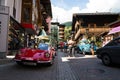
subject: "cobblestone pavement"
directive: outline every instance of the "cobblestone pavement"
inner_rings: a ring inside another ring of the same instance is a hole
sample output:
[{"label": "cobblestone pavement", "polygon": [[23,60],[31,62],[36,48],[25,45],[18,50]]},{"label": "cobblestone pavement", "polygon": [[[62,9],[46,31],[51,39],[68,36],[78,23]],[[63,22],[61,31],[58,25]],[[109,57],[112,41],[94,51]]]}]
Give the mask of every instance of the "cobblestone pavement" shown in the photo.
[{"label": "cobblestone pavement", "polygon": [[[32,80],[120,80],[120,75],[119,77],[120,71],[120,67],[118,66],[117,68],[116,66],[112,67],[108,67],[104,66],[100,60],[96,58],[96,56],[89,55],[75,54],[75,56],[73,57],[68,57],[66,54],[68,53],[65,53],[58,51],[57,55],[55,59],[55,63],[51,66],[47,67],[42,66],[38,67],[24,67],[18,66],[13,62],[11,61],[12,57],[10,56],[8,57],[9,59],[5,61],[3,59],[3,61],[1,60],[0,70],[0,80]],[[7,65],[8,63],[12,63],[8,65]],[[9,75],[4,75],[7,74],[8,74],[9,72]],[[5,65],[3,66],[1,66],[1,65]]]},{"label": "cobblestone pavement", "polygon": [[117,74],[120,74],[120,65],[114,65],[110,67],[106,66],[103,65],[101,61],[102,60],[97,59],[96,55],[92,56],[93,55],[85,55],[79,54],[75,54],[75,57],[66,57],[66,53],[59,52],[59,54],[57,54],[61,57],[58,58],[59,64],[58,62],[59,76],[59,80],[120,80],[120,76]]},{"label": "cobblestone pavement", "polygon": [[58,69],[59,75],[58,73],[59,77],[58,75],[58,80],[77,80],[70,67],[68,63],[66,62],[67,60],[61,57],[64,57],[64,53],[60,52],[58,54],[59,58],[58,56]]},{"label": "cobblestone pavement", "polygon": [[[1,79],[6,80],[13,79],[11,80],[16,80],[17,77],[17,80],[27,80],[27,79],[31,80],[35,78],[37,80],[79,80],[74,73],[68,61],[69,58],[75,58],[73,57],[66,57],[66,53],[65,53],[58,51],[58,53],[55,59],[55,63],[50,67],[43,67],[45,66],[36,68],[32,67],[33,68],[25,67],[17,66],[15,62],[12,61],[12,58],[15,56],[7,56],[7,58],[6,59],[2,59],[1,61],[0,68],[0,75]],[[3,75],[5,74],[9,74],[7,73],[12,72],[8,75]],[[24,77],[27,76],[29,77]],[[4,66],[1,66],[2,65]]]},{"label": "cobblestone pavement", "polygon": [[[76,71],[80,69],[74,65],[76,64],[72,64],[74,63],[73,60],[76,61],[77,59],[84,58],[82,59],[87,58],[94,58],[97,56],[88,55],[84,56],[86,55],[79,54],[75,54],[74,57],[70,57],[66,54],[68,53],[65,53],[58,51],[58,71],[59,69],[58,73],[59,72],[58,76],[59,74],[58,79],[59,80],[87,80],[85,79],[81,79],[85,77],[84,76],[80,77],[79,78],[79,73],[83,71],[81,70],[80,72]],[[75,63],[78,64],[79,66],[79,63]],[[84,63],[83,64],[84,66]]]}]

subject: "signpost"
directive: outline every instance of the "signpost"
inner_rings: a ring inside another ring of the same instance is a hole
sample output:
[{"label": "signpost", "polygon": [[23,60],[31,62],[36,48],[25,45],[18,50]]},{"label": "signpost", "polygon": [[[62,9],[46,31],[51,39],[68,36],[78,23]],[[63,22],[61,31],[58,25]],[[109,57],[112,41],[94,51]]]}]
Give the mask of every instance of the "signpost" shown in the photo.
[{"label": "signpost", "polygon": [[6,58],[6,54],[8,51],[8,32],[9,18],[9,7],[5,6],[0,6],[0,58]]}]

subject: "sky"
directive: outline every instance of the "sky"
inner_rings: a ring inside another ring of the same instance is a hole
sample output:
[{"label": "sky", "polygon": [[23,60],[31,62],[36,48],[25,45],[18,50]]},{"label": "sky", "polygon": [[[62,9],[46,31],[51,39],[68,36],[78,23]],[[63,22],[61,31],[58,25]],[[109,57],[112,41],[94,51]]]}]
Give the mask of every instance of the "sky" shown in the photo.
[{"label": "sky", "polygon": [[110,12],[119,13],[120,11],[120,0],[51,0],[52,11],[53,19],[52,17],[52,22],[57,22],[62,23],[70,21],[72,21],[72,17],[74,13],[88,13],[103,12]]}]

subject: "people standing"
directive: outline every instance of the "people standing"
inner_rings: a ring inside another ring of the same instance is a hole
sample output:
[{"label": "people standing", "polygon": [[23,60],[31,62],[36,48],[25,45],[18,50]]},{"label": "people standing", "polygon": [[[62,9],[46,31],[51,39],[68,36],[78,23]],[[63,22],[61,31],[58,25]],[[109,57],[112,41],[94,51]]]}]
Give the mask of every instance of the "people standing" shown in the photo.
[{"label": "people standing", "polygon": [[60,46],[62,53],[64,49],[64,42],[62,42],[64,41],[60,42]]},{"label": "people standing", "polygon": [[90,45],[90,49],[93,56],[94,54],[95,46],[95,42],[93,41],[91,41]]},{"label": "people standing", "polygon": [[68,45],[68,44],[65,40],[64,45],[64,52],[67,53]]},{"label": "people standing", "polygon": [[74,46],[75,42],[71,37],[68,41],[69,54],[69,56],[74,56]]}]

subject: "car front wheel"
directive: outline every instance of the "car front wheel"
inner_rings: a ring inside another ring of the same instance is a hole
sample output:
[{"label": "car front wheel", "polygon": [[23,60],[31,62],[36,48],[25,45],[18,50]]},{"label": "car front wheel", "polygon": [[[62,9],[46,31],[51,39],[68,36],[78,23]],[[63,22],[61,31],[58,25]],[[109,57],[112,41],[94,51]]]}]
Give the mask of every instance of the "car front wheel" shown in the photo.
[{"label": "car front wheel", "polygon": [[111,63],[111,59],[110,56],[105,54],[105,55],[102,56],[102,63],[107,66],[110,66],[112,62]]}]

